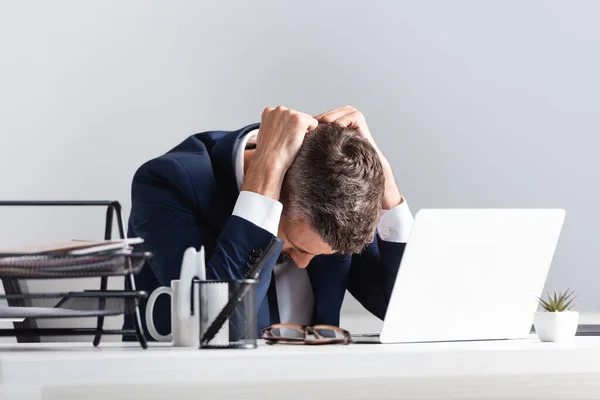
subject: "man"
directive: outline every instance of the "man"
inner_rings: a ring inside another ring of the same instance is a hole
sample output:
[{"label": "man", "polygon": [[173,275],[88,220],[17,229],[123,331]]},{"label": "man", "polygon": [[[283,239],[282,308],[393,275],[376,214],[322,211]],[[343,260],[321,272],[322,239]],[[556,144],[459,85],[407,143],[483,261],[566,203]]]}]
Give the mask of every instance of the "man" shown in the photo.
[{"label": "man", "polygon": [[[178,278],[183,252],[187,247],[206,248],[208,279],[232,280],[244,278],[275,234],[284,240],[284,245],[262,270],[257,291],[259,328],[278,322],[306,325],[317,324],[339,325],[341,305],[347,288],[362,305],[379,318],[384,316],[413,218],[396,185],[390,165],[373,140],[363,115],[353,107],[343,106],[315,117],[280,106],[265,109],[260,124],[251,125],[234,132],[215,131],[193,135],[169,152],[144,164],[135,174],[132,190],[132,209],[128,235],[144,237],[143,249],[155,253],[136,279],[137,287],[149,292]],[[169,301],[164,299],[155,306],[155,326],[164,334],[170,331]]]}]

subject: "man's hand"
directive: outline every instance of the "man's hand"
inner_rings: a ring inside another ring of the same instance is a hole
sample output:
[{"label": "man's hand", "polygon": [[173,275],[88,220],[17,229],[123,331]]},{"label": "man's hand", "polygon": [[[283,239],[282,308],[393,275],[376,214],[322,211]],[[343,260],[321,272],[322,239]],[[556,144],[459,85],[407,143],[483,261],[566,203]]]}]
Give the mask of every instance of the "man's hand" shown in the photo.
[{"label": "man's hand", "polygon": [[380,159],[383,169],[385,177],[385,191],[382,203],[382,208],[386,210],[394,207],[402,203],[403,199],[400,193],[394,178],[392,169],[388,161],[378,147],[375,142],[370,132],[364,116],[361,112],[354,108],[346,105],[324,113],[315,117],[319,122],[326,123],[330,123],[356,130],[358,134],[368,140],[375,149]]},{"label": "man's hand", "polygon": [[361,112],[350,106],[346,105],[341,107],[340,107],[321,114],[315,117],[319,122],[335,124],[341,126],[350,128],[357,131],[360,135],[369,141],[379,154],[380,152],[368,128],[365,118]]},{"label": "man's hand", "polygon": [[312,116],[280,106],[274,109],[269,107],[263,111],[255,153],[248,168],[242,189],[260,194],[274,199],[279,200],[282,182],[286,172],[294,160],[302,144],[307,132],[317,127],[318,121]]}]

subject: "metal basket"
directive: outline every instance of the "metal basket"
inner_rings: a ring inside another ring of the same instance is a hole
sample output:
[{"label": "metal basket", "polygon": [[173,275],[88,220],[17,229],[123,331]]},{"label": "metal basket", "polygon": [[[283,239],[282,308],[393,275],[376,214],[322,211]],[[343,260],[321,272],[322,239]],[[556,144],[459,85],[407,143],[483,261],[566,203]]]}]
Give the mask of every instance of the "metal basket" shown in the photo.
[{"label": "metal basket", "polygon": [[200,338],[203,336],[231,298],[240,296],[240,289],[246,288],[231,313],[214,338],[206,343],[201,343],[199,348],[211,348],[215,349],[232,348],[245,348],[249,349],[257,347],[257,335],[258,331],[256,297],[257,280],[248,279],[233,281],[195,281],[193,285],[198,285],[200,302]]},{"label": "metal basket", "polygon": [[[0,254],[0,282],[8,294],[4,297],[8,302],[8,309],[0,309],[4,314],[24,321],[14,323],[14,329],[0,329],[0,337],[12,336],[17,338],[18,342],[37,342],[47,337],[83,335],[94,335],[93,345],[98,346],[103,335],[135,335],[142,348],[147,348],[147,342],[142,331],[138,305],[140,299],[146,296],[145,292],[136,291],[134,276],[140,271],[151,254],[147,253],[116,254],[108,252],[82,255],[46,254]],[[119,238],[125,239],[125,227],[121,204],[117,201],[57,201],[56,200],[15,201],[0,201],[0,206],[23,207],[106,207],[106,214],[104,230],[104,240],[110,240],[112,236],[113,220],[116,216]],[[19,281],[26,279],[90,278],[100,277],[100,290],[75,293],[53,293],[31,294],[23,293]],[[56,318],[58,322],[65,318],[74,318],[96,316],[96,326],[87,328],[66,327],[62,328],[38,328],[36,320],[46,318]],[[133,329],[105,329],[104,322],[105,316],[125,314],[133,319]],[[109,276],[124,276],[124,291],[107,291]]]}]

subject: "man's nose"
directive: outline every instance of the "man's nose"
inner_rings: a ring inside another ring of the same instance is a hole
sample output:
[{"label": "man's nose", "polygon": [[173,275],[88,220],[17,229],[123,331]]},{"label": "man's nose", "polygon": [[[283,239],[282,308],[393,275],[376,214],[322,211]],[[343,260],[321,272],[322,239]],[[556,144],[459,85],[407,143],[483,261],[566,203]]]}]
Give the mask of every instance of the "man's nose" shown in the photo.
[{"label": "man's nose", "polygon": [[306,254],[307,255],[301,254],[294,257],[294,261],[299,268],[306,268],[314,256]]}]

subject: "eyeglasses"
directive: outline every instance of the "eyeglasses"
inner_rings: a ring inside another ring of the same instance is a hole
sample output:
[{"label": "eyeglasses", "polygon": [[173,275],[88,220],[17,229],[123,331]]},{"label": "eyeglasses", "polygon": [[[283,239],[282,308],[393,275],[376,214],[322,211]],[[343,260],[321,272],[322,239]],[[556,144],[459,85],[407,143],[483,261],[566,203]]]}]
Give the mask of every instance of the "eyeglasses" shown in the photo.
[{"label": "eyeglasses", "polygon": [[281,323],[272,325],[262,329],[262,338],[269,344],[307,344],[311,345],[334,344],[351,344],[351,336],[349,332],[336,326],[328,325],[305,326],[296,324]]}]

